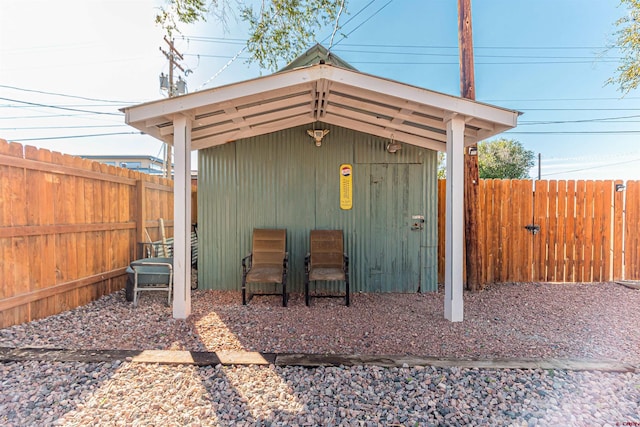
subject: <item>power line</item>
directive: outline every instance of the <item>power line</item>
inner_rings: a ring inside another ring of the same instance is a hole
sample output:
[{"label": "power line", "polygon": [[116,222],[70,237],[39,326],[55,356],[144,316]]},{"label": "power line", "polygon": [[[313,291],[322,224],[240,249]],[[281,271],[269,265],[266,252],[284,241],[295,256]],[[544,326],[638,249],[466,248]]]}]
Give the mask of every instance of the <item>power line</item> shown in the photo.
[{"label": "power line", "polygon": [[604,159],[619,158],[639,155],[640,152],[636,151],[623,153],[612,153],[604,155],[598,155],[570,157],[545,157],[545,162],[549,162],[584,161],[601,161]]},{"label": "power line", "polygon": [[52,137],[31,138],[21,139],[12,139],[13,142],[20,142],[35,141],[46,140],[69,139],[92,137],[112,136],[119,135],[144,135],[144,132],[115,132],[113,133],[104,133],[96,134],[76,135],[62,136]]},{"label": "power line", "polygon": [[60,117],[77,117],[90,115],[87,113],[83,113],[81,114],[58,114],[42,115],[20,116],[9,116],[11,117],[6,116],[0,117],[0,120],[4,119],[8,119],[12,120],[21,119],[43,118]]},{"label": "power line", "polygon": [[[348,24],[376,1],[377,0],[372,0],[364,6],[356,13],[347,20],[339,29],[341,29]],[[321,42],[321,44],[322,44],[328,40],[330,36],[326,36]]]},{"label": "power line", "polygon": [[612,134],[623,135],[640,134],[640,130],[616,130],[612,131],[505,131],[505,134],[516,134],[527,135],[544,134],[551,135],[549,134],[558,135],[607,135]]},{"label": "power line", "polygon": [[[607,49],[607,47],[579,46],[500,46],[483,46],[474,44],[474,49],[516,50],[600,50]],[[435,49],[458,49],[458,45],[412,45],[390,44],[366,44],[346,43],[342,46],[357,47],[392,48],[412,48]]]},{"label": "power line", "polygon": [[99,128],[127,127],[129,126],[125,124],[121,124],[115,125],[84,125],[70,126],[44,126],[22,127],[17,128],[15,127],[10,127],[0,128],[0,130],[18,130],[22,131],[27,130],[37,130],[60,129],[76,129]]},{"label": "power line", "polygon": [[[620,61],[614,60],[593,60],[559,61],[526,61],[504,62],[475,62],[476,65],[501,65],[499,66],[508,65],[542,65],[565,64],[593,64],[594,62],[603,63],[617,63]],[[459,65],[458,62],[433,62],[387,61],[360,61],[357,60],[348,62],[351,64],[362,64],[385,65]]]},{"label": "power line", "polygon": [[[448,57],[457,57],[458,53],[440,53],[418,52],[386,51],[372,50],[374,51],[349,49],[336,49],[335,51],[339,52],[360,53],[364,54],[389,55],[416,56],[425,56]],[[543,56],[535,55],[537,56],[525,55],[485,55],[480,54],[474,56],[480,58],[509,58],[532,59],[598,59],[592,56]],[[606,57],[609,59],[622,59],[619,57]]]},{"label": "power line", "polygon": [[[582,123],[601,122],[613,120],[633,118],[638,118],[640,115],[632,115],[630,116],[625,116],[613,117],[601,118],[583,119],[575,120],[553,121],[524,121],[517,123],[520,125],[541,125],[554,124],[577,123]],[[612,122],[615,123],[621,123],[619,122]],[[636,121],[630,121],[633,122],[638,122]]]},{"label": "power line", "polygon": [[[610,48],[606,46],[515,46],[485,46],[474,44],[474,50],[479,49],[512,50],[595,50],[600,51]],[[360,47],[383,48],[395,49],[400,48],[429,49],[458,49],[458,45],[440,45],[398,44],[378,44],[356,43],[343,43],[342,47]],[[189,39],[197,41],[217,43],[227,43],[244,44],[247,40],[240,39],[198,36],[183,36]],[[342,28],[345,26],[359,14],[376,0],[373,0],[355,14],[340,27]],[[327,36],[321,43],[327,40]]]},{"label": "power line", "polygon": [[65,97],[85,100],[99,102],[103,102],[121,104],[133,104],[136,102],[118,101],[101,99],[79,96],[57,93],[31,89],[21,88],[13,86],[4,85],[0,85],[0,87],[10,89],[28,92],[43,94]]},{"label": "power line", "polygon": [[527,108],[526,111],[640,111],[640,108]]},{"label": "power line", "polygon": [[52,105],[49,105],[24,101],[0,97],[0,100],[3,100],[12,102],[21,103],[33,106],[58,109],[70,111],[95,114],[106,115],[123,116],[123,113],[100,112],[96,111],[76,109]]},{"label": "power line", "polygon": [[589,167],[578,169],[550,173],[540,174],[543,176],[547,176],[563,174],[568,173],[579,172],[602,168],[608,167],[640,161],[640,158],[639,158],[626,161],[608,164],[600,165]]},{"label": "power line", "polygon": [[[58,106],[69,107],[69,108],[73,107],[75,108],[80,107],[116,107],[120,105],[131,105],[129,104],[73,104],[63,104]],[[2,104],[0,104],[0,108],[9,108],[28,109],[31,107],[27,105]]]},{"label": "power line", "polygon": [[[605,62],[618,62],[619,58],[608,58],[604,60],[592,57],[578,56],[536,56],[514,55],[476,55],[475,58],[502,58],[525,59],[546,59],[550,60],[541,63],[578,63]],[[356,51],[349,51],[353,53],[377,54],[375,55],[385,54],[390,55],[413,56],[447,57],[457,57],[457,54],[430,53],[410,52],[378,52]],[[185,54],[186,56],[227,59],[232,57],[228,55],[204,54]],[[406,64],[409,62],[385,61],[376,62],[360,61],[354,61],[352,62],[367,63],[396,64]],[[536,63],[542,61],[518,61],[517,63]],[[408,64],[432,64],[429,62],[412,62]],[[549,62],[556,59],[561,59],[565,61]],[[338,53],[346,51],[335,49]],[[457,64],[457,62],[452,62],[449,64]],[[510,64],[511,62],[506,63]]]},{"label": "power line", "polygon": [[490,103],[497,102],[553,102],[576,101],[594,101],[611,100],[618,101],[631,100],[635,100],[640,99],[640,97],[626,97],[622,98],[618,97],[617,98],[609,97],[603,97],[599,98],[549,98],[527,99],[492,99],[480,100],[478,101]]}]

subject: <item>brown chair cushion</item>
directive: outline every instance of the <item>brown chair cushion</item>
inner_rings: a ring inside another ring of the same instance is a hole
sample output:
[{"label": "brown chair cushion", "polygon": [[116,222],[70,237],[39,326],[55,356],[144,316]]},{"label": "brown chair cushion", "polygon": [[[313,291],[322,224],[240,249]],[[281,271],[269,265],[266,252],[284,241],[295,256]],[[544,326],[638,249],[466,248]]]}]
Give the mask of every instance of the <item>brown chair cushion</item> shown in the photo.
[{"label": "brown chair cushion", "polygon": [[278,264],[263,264],[258,266],[254,265],[249,272],[246,277],[246,283],[282,283],[283,277],[283,267],[282,263]]},{"label": "brown chair cushion", "polygon": [[345,273],[343,267],[339,268],[311,268],[309,274],[309,280],[312,281],[320,280],[321,281],[336,281],[345,280]]}]

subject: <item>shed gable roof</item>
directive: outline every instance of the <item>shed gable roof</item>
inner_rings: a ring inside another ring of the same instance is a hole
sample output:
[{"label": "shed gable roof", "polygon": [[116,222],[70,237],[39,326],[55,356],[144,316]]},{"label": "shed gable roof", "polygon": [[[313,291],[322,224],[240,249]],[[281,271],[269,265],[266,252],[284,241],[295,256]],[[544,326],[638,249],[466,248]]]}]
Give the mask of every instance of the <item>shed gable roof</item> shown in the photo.
[{"label": "shed gable roof", "polygon": [[281,69],[279,72],[291,70],[301,67],[323,63],[336,66],[347,69],[356,70],[356,68],[352,66],[341,58],[330,51],[320,44],[318,43],[310,48],[304,53]]},{"label": "shed gable roof", "polygon": [[279,130],[320,121],[422,147],[443,151],[446,143],[446,122],[453,114],[465,117],[465,143],[471,144],[517,126],[518,112],[432,91],[328,64],[316,64],[186,95],[125,108],[126,123],[165,142],[173,143],[173,120],[176,115],[186,115],[191,121],[192,130],[191,139],[193,149],[201,149]]}]

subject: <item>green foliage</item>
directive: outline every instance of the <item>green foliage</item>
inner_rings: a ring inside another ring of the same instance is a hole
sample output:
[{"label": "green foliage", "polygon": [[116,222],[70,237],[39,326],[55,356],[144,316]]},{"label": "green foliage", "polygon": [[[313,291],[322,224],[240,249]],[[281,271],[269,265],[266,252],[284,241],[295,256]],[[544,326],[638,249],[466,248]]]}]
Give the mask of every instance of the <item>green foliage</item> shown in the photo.
[{"label": "green foliage", "polygon": [[160,12],[156,15],[155,22],[162,27],[166,31],[167,35],[172,36],[174,32],[179,32],[178,23],[192,24],[201,20],[205,20],[206,16],[209,12],[209,7],[204,0],[171,0],[166,8],[161,7]]},{"label": "green foliage", "polygon": [[241,17],[250,23],[250,36],[248,42],[248,48],[253,59],[263,68],[275,70],[277,66],[277,59],[281,58],[289,62],[297,57],[313,42],[315,31],[335,20],[344,1],[338,0],[273,0],[268,2],[257,12],[251,6],[241,8]]},{"label": "green foliage", "polygon": [[478,169],[480,178],[489,179],[524,179],[529,178],[529,169],[535,164],[534,160],[535,156],[534,151],[526,150],[520,142],[514,140],[502,139],[491,141],[478,143]]},{"label": "green foliage", "polygon": [[247,48],[251,57],[250,62],[257,62],[261,68],[276,70],[280,60],[291,61],[301,54],[314,40],[316,31],[337,20],[342,11],[347,0],[263,0],[259,9],[238,0],[212,0],[209,4],[204,0],[169,0],[167,8],[162,8],[156,18],[156,23],[162,26],[170,36],[174,32],[179,32],[178,23],[190,24],[206,19],[212,13],[219,10],[224,12],[215,14],[218,19],[224,21],[227,10],[232,7],[229,3],[234,2],[240,17],[249,24],[250,32],[247,43]]},{"label": "green foliage", "polygon": [[637,89],[640,84],[640,0],[621,0],[620,5],[628,8],[628,13],[624,16],[616,21],[615,24],[618,29],[614,34],[616,37],[616,45],[620,50],[622,54],[621,62],[616,71],[617,75],[607,80],[607,84],[618,84],[619,90],[625,94],[632,90]]},{"label": "green foliage", "polygon": [[438,166],[437,175],[438,179],[446,179],[446,156],[444,152],[438,152]]}]

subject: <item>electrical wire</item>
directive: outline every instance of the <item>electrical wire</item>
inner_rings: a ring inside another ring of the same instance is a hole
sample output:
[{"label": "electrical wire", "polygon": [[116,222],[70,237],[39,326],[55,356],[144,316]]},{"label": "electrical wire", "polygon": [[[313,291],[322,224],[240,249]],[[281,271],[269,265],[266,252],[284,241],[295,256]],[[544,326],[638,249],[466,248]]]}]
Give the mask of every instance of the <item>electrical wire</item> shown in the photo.
[{"label": "electrical wire", "polygon": [[87,134],[85,135],[74,135],[51,137],[30,138],[18,139],[12,139],[13,142],[21,142],[34,141],[49,140],[70,139],[92,137],[112,136],[119,135],[145,135],[141,132],[115,132],[113,133]]},{"label": "electrical wire", "polygon": [[79,96],[50,92],[38,90],[15,87],[16,86],[2,85],[0,83],[0,87],[9,89],[22,91],[27,92],[43,94],[72,98],[86,100],[91,101],[113,103],[120,104],[124,104],[128,105],[137,103],[138,102],[118,101],[101,99]]},{"label": "electrical wire", "polygon": [[77,117],[90,115],[87,113],[82,113],[80,114],[57,114],[43,115],[21,116],[4,116],[0,117],[0,120],[4,119],[6,120],[29,119],[38,118],[67,117]]},{"label": "electrical wire", "polygon": [[[518,122],[518,125],[542,125],[555,124],[578,123],[582,123],[603,122],[621,119],[636,118],[640,117],[640,115],[632,115],[630,116],[625,116],[613,117],[601,118],[585,119],[575,120],[553,121],[522,121]],[[621,122],[612,122],[615,123],[623,123]],[[629,121],[632,122],[638,122],[636,121]]]},{"label": "electrical wire", "polygon": [[[376,50],[372,51],[368,51],[349,49],[344,49],[340,48],[334,50],[339,53],[342,52],[353,53],[382,55],[415,56],[424,56],[447,57],[458,57],[458,53],[439,53],[417,52],[382,51]],[[587,59],[594,60],[594,56],[543,56],[535,55],[537,56],[525,55],[496,55],[478,54],[480,55],[473,55],[478,58],[503,58],[526,59]],[[614,59],[618,60],[622,58],[618,57],[607,57],[607,59]]]},{"label": "electrical wire", "polygon": [[631,135],[640,134],[640,130],[624,130],[602,131],[536,131],[512,131],[510,130],[503,133],[508,134],[533,135],[539,134],[550,135],[613,135],[611,134],[620,135]]},{"label": "electrical wire", "polygon": [[12,99],[8,98],[0,97],[0,100],[4,100],[6,101],[20,103],[29,105],[34,106],[49,108],[58,109],[70,111],[95,114],[121,116],[125,115],[122,113],[102,112],[86,110],[70,108],[59,106],[36,103]]},{"label": "electrical wire", "polygon": [[[480,62],[476,61],[474,65],[480,65],[484,66],[489,65],[498,65],[502,66],[507,65],[533,65],[568,64],[593,64],[594,62],[603,63],[617,63],[620,61],[614,60],[593,60],[585,61],[581,60],[571,61],[554,61],[550,60],[548,61],[527,61],[505,62]],[[348,62],[351,64],[362,64],[385,65],[398,65],[402,66],[411,65],[453,65],[458,66],[459,62],[432,62],[386,61],[365,61],[356,60]]]},{"label": "electrical wire", "polygon": [[558,172],[546,173],[541,174],[541,176],[549,176],[569,173],[580,172],[596,169],[604,168],[614,166],[631,163],[636,162],[640,162],[640,157],[635,159],[629,160],[621,162],[600,165],[589,167],[571,170],[567,170]]},{"label": "electrical wire", "polygon": [[[372,0],[364,6],[357,12],[352,16],[341,26],[337,29],[342,29],[343,27],[347,25],[354,19],[375,2],[377,0]],[[322,44],[326,42],[329,38],[331,36],[326,36],[320,43]]]},{"label": "electrical wire", "polygon": [[[506,50],[592,50],[599,51],[609,48],[604,46],[490,46],[474,45],[474,50],[483,49]],[[428,49],[458,49],[458,45],[427,45],[387,44],[348,43],[343,43],[342,47],[361,47],[384,48],[394,49],[401,48]],[[190,39],[203,42],[220,43],[227,43],[244,44],[247,40],[239,39],[231,39],[214,37],[194,36],[184,36]],[[340,27],[341,29],[377,0],[373,0],[355,14]],[[320,42],[322,43],[330,37],[328,36]]]},{"label": "electrical wire", "polygon": [[10,127],[0,128],[0,130],[21,130],[19,131],[28,130],[38,130],[61,129],[81,129],[102,128],[125,127],[129,126],[125,124],[121,124],[113,125],[92,125],[60,126],[44,126],[22,127],[18,128],[14,127]]}]

